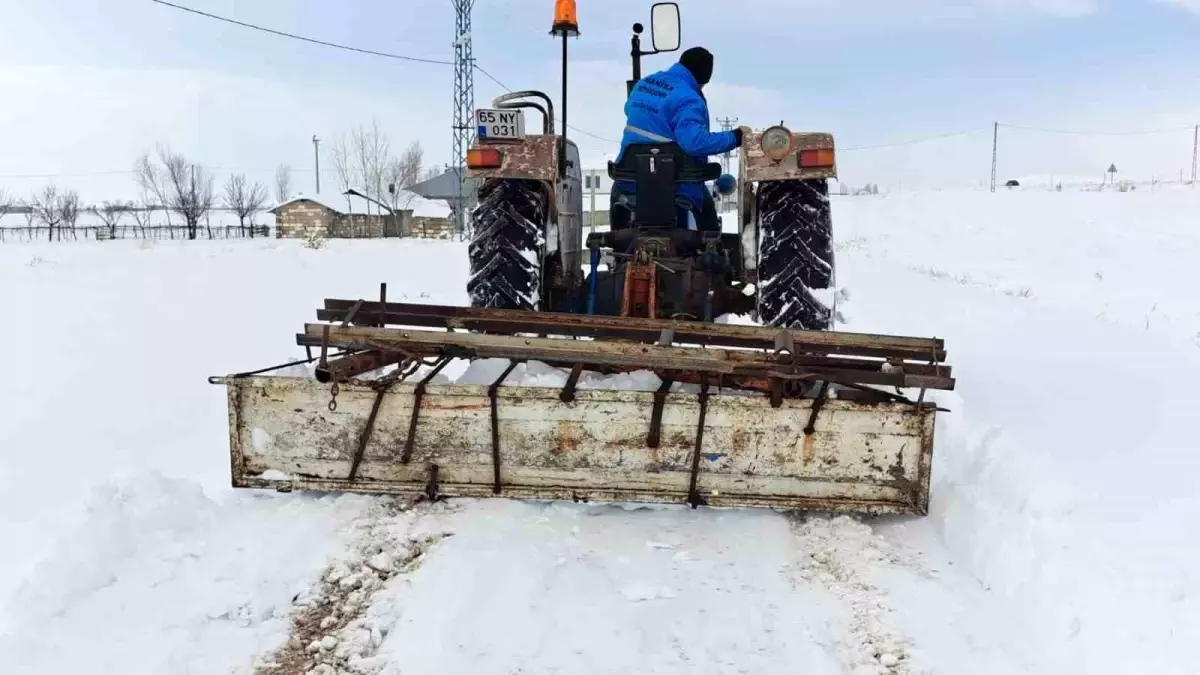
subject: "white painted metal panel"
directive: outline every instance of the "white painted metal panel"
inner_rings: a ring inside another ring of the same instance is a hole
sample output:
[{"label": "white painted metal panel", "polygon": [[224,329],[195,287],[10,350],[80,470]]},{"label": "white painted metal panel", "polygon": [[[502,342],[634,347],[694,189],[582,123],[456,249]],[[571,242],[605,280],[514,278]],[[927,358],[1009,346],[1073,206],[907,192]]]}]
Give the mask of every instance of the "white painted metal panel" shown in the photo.
[{"label": "white painted metal panel", "polygon": [[[235,486],[415,494],[424,491],[433,464],[438,465],[439,491],[450,496],[493,496],[493,463],[490,403],[487,387],[468,385],[430,385],[423,399],[410,464],[400,463],[411,420],[414,384],[395,385],[384,396],[355,481],[346,480],[376,395],[370,387],[354,383],[341,385],[336,411],[329,411],[330,387],[304,378],[252,377],[216,380],[228,386],[233,482]],[[870,404],[828,399],[819,411],[811,436],[803,433],[811,414],[812,400],[787,400],[776,410],[765,397],[714,394],[709,397],[698,474],[698,492],[710,505],[794,508],[925,515],[927,509],[935,408],[898,403]],[[654,394],[646,392],[579,390],[573,403],[560,402],[558,388],[502,387],[497,396],[501,497],[679,503],[687,500],[700,408],[696,394],[667,395],[659,448],[646,447]]]}]

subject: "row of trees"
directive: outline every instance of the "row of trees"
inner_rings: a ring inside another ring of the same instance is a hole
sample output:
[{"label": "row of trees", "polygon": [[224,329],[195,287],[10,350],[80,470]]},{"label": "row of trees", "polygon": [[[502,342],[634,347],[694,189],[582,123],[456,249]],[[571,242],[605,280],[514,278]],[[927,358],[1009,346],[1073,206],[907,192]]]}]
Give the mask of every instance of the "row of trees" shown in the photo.
[{"label": "row of trees", "polygon": [[[146,152],[136,160],[133,172],[139,195],[136,200],[107,201],[92,207],[81,207],[79,192],[49,185],[19,201],[0,189],[0,218],[16,207],[24,207],[28,226],[40,225],[47,228],[50,240],[74,231],[81,211],[93,214],[114,234],[125,216],[131,217],[139,227],[147,228],[152,212],[165,211],[168,228],[173,226],[172,215],[177,216],[185,228],[187,239],[196,239],[200,226],[214,208],[224,208],[237,216],[239,226],[253,234],[255,215],[265,209],[269,198],[268,189],[261,181],[252,182],[242,173],[232,173],[218,192],[212,171],[165,146],[159,145],[154,153]],[[335,139],[330,149],[341,193],[353,189],[394,210],[406,208],[414,197],[407,189],[429,174],[423,174],[423,150],[419,142],[413,142],[397,156],[393,154],[390,140],[374,120],[370,126],[361,126]],[[291,167],[280,164],[275,171],[275,199],[283,203],[293,196]]]},{"label": "row of trees", "polygon": [[[201,222],[218,203],[238,217],[240,227],[245,228],[249,219],[251,237],[254,231],[254,215],[263,210],[268,200],[267,188],[260,182],[250,183],[245,174],[235,173],[230,175],[219,195],[215,192],[213,175],[205,167],[189,161],[182,155],[160,145],[154,159],[146,152],[135,163],[134,176],[140,192],[138,203],[125,202],[113,213],[142,211],[149,213],[156,204],[164,208],[170,225],[170,214],[175,213],[184,221],[188,239],[195,239]],[[290,192],[290,169],[281,165],[276,171],[277,195],[280,201],[286,201]],[[105,218],[104,222],[111,227],[116,227]]]},{"label": "row of trees", "polygon": [[77,191],[60,191],[55,185],[49,185],[24,200],[19,200],[0,189],[0,218],[20,205],[27,207],[25,213],[28,226],[32,227],[39,222],[48,229],[50,239],[53,240],[56,233],[61,237],[64,230],[73,231],[80,213],[80,199]]},{"label": "row of trees", "polygon": [[[264,210],[268,200],[267,188],[260,182],[250,183],[245,175],[236,173],[229,176],[220,194],[215,191],[213,175],[202,166],[190,162],[182,155],[160,146],[153,160],[148,152],[136,161],[134,174],[140,193],[138,200],[105,201],[92,207],[82,207],[78,191],[60,190],[55,184],[48,185],[24,199],[19,199],[0,189],[0,218],[18,207],[23,207],[28,227],[46,227],[49,240],[62,239],[66,233],[74,233],[79,216],[83,212],[95,215],[113,235],[127,215],[141,228],[149,227],[152,213],[157,210],[166,212],[167,226],[172,226],[172,213],[182,219],[188,239],[196,239],[200,224],[215,206],[234,212],[242,229],[248,226],[252,237],[255,230],[254,215]],[[282,165],[277,173],[277,186],[281,201],[286,200],[290,189],[290,171]]]}]

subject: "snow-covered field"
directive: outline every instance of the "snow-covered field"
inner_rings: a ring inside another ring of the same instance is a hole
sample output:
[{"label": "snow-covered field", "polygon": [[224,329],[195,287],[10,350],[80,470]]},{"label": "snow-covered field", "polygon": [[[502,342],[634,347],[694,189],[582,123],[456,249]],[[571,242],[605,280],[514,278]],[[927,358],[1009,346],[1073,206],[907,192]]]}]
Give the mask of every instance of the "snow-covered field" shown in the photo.
[{"label": "snow-covered field", "polygon": [[926,519],[857,519],[752,511],[460,500],[408,509],[380,498],[235,492],[228,488],[225,399],[205,377],[270,365],[298,355],[292,336],[326,296],[370,296],[386,280],[390,298],[464,304],[465,245],[440,242],[333,242],[317,252],[294,242],[97,243],[0,245],[0,298],[9,318],[0,339],[10,375],[0,401],[0,673],[248,673],[275,659],[275,672],[360,673],[920,673],[1194,673],[1200,634],[1200,495],[1191,380],[1200,374],[1200,192],[1151,193],[919,193],[835,199],[839,282],[850,296],[840,307],[852,330],[945,337],[959,388],[937,398],[947,408],[936,434],[932,512]]}]

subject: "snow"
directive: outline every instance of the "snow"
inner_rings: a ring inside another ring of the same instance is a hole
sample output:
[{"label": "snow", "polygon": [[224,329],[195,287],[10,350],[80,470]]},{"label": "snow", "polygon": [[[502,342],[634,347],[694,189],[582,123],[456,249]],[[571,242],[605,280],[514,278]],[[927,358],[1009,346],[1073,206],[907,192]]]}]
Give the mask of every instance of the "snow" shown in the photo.
[{"label": "snow", "polygon": [[[1200,500],[1191,383],[1200,373],[1198,192],[1140,190],[1131,193],[1027,190],[909,193],[833,198],[841,313],[847,330],[944,337],[959,386],[932,396],[951,412],[939,416],[929,517],[859,519],[753,510],[468,500],[405,508],[379,497],[236,491],[229,488],[225,398],[204,378],[296,359],[292,337],[326,297],[372,297],[383,280],[392,299],[465,304],[466,245],[423,241],[333,241],[317,252],[293,241],[0,244],[0,300],[25,329],[0,333],[11,374],[0,407],[0,645],[5,673],[247,673],[274,661],[282,672],[422,674],[475,672],[1036,673],[1194,673],[1193,645],[1200,639]],[[659,378],[645,372],[613,376],[583,375],[580,387],[654,390]],[[488,360],[445,370],[446,380],[491,385],[508,363]],[[507,382],[561,387],[567,372],[533,362],[516,367]]]}]

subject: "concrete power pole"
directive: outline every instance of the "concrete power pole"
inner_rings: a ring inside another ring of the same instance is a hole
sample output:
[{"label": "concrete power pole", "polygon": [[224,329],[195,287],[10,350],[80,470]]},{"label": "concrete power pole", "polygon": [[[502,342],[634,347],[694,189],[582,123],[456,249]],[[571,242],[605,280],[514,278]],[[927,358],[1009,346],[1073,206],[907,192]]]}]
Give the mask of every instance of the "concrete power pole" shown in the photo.
[{"label": "concrete power pole", "polygon": [[1198,156],[1200,153],[1200,125],[1197,125],[1194,130],[1193,160],[1191,178],[1191,184],[1194,190],[1197,180]]},{"label": "concrete power pole", "polygon": [[[738,123],[738,118],[730,118],[726,118],[718,119],[718,123],[720,124],[723,131],[732,131]],[[722,157],[723,173],[730,174],[731,152],[725,152]],[[721,196],[721,201],[723,205],[726,203],[726,198]]]},{"label": "concrete power pole", "polygon": [[[735,127],[738,121],[738,118],[723,118],[717,120],[721,127],[722,131],[732,131]],[[730,151],[723,154],[722,159],[723,171],[728,174],[729,171],[729,166],[731,155]]]},{"label": "concrete power pole", "polygon": [[991,177],[990,190],[993,194],[996,190],[998,143],[998,122],[994,122],[994,128],[993,149],[991,171]]},{"label": "concrete power pole", "polygon": [[594,234],[595,230],[596,204],[596,194],[600,179],[600,177],[597,170],[592,170],[589,182],[590,196],[589,232]]},{"label": "concrete power pole", "polygon": [[319,156],[319,138],[314,134],[312,141],[314,146],[315,192],[314,194],[319,195],[320,193],[320,179]]}]

